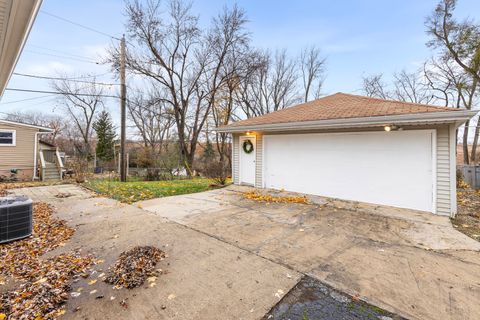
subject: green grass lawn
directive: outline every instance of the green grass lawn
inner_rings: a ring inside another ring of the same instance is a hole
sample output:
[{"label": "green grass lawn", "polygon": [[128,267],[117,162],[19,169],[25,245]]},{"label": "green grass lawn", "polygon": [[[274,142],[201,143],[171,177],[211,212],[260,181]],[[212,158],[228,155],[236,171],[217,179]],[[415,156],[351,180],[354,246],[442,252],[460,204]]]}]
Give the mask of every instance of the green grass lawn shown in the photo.
[{"label": "green grass lawn", "polygon": [[195,178],[193,179],[189,179],[162,181],[136,181],[121,183],[123,182],[108,180],[92,180],[85,183],[86,187],[91,189],[98,193],[125,203],[132,203],[138,201],[160,197],[178,195],[205,191],[211,189],[210,186],[213,182],[211,179]]}]

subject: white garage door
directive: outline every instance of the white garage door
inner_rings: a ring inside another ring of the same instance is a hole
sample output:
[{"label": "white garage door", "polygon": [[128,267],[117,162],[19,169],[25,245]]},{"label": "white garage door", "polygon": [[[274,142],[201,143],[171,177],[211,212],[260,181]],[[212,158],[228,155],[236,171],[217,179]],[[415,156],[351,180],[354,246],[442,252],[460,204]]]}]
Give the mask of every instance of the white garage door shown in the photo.
[{"label": "white garage door", "polygon": [[264,135],[264,187],[317,195],[434,212],[433,186],[434,182],[434,151],[435,131],[431,130],[354,133],[320,134]]}]

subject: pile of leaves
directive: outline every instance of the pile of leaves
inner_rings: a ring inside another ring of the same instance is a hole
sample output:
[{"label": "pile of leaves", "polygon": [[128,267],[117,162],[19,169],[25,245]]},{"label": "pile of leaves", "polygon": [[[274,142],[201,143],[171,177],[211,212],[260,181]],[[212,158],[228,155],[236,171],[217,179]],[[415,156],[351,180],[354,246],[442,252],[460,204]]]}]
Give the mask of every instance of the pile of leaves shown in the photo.
[{"label": "pile of leaves", "polygon": [[158,271],[155,270],[156,264],[165,257],[165,253],[157,248],[150,246],[137,246],[132,249],[122,253],[112,268],[110,268],[107,276],[104,281],[117,287],[134,288],[142,285],[148,277],[154,277],[158,275]]},{"label": "pile of leaves", "polygon": [[255,191],[250,191],[252,192],[245,192],[243,193],[243,197],[250,200],[271,203],[290,203],[309,204],[308,200],[306,196],[274,196],[267,194],[262,194]]},{"label": "pile of leaves", "polygon": [[69,284],[72,277],[77,274],[83,273],[94,261],[93,256],[82,256],[78,251],[66,253],[44,259],[40,256],[61,245],[72,236],[74,230],[66,225],[64,221],[52,218],[53,208],[44,203],[35,203],[33,210],[33,233],[31,237],[21,240],[8,243],[0,246],[0,285],[4,285],[8,277],[13,278],[21,283],[17,288],[0,294],[0,318],[17,319],[54,319],[65,312],[61,307],[68,298],[68,293],[71,289]]},{"label": "pile of leaves", "polygon": [[457,194],[458,212],[456,216],[452,219],[452,223],[455,228],[476,240],[480,241],[480,191],[475,190],[471,188],[467,185],[465,185],[458,189]]}]

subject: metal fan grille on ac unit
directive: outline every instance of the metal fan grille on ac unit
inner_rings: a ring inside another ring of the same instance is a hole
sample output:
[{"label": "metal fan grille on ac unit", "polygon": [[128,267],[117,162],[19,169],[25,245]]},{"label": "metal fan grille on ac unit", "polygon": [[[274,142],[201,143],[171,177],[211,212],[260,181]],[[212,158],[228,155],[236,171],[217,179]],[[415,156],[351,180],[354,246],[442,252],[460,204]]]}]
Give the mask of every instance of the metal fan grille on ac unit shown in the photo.
[{"label": "metal fan grille on ac unit", "polygon": [[26,237],[32,234],[32,201],[25,197],[5,197],[0,199],[0,243],[8,242],[14,240]]}]

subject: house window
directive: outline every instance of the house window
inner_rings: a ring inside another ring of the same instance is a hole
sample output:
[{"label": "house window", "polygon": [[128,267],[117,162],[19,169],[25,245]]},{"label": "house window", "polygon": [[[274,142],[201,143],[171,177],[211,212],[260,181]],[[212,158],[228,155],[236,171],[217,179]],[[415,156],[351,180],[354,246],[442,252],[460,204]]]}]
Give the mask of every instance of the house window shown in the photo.
[{"label": "house window", "polygon": [[0,129],[0,146],[15,146],[16,144],[16,134],[15,130],[4,130]]}]

